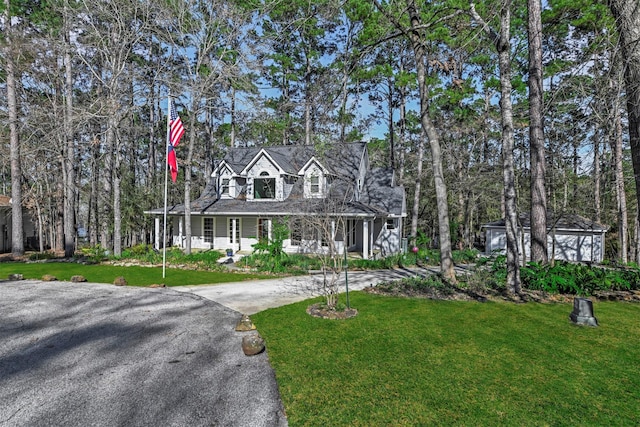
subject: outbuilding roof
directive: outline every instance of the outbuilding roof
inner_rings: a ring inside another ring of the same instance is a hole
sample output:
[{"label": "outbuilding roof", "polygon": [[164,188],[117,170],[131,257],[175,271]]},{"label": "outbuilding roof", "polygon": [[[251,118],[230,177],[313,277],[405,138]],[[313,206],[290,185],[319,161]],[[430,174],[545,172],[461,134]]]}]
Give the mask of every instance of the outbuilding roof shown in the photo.
[{"label": "outbuilding roof", "polygon": [[[549,211],[547,213],[547,229],[551,230],[555,227],[557,230],[603,232],[605,232],[609,229],[606,226],[576,214],[565,213],[559,214],[557,217],[553,212]],[[531,225],[530,216],[530,212],[519,214],[519,225],[526,229],[529,229]],[[505,227],[505,219],[499,220],[483,225],[484,228],[500,228]]]}]

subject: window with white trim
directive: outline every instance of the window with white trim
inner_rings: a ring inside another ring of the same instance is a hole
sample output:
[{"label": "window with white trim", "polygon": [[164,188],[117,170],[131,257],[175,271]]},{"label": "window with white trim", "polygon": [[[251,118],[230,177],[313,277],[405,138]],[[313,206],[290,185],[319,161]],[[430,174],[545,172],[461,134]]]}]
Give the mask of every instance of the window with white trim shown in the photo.
[{"label": "window with white trim", "polygon": [[269,173],[265,171],[261,173],[259,178],[254,178],[253,193],[254,199],[274,199],[275,195],[276,179],[272,177],[269,177]]},{"label": "window with white trim", "polygon": [[310,176],[310,193],[316,195],[320,193],[320,177],[315,174]]},{"label": "window with white trim", "polygon": [[221,194],[229,195],[230,185],[230,179],[228,178],[222,178],[221,187]]},{"label": "window with white trim", "polygon": [[204,241],[207,243],[213,243],[214,233],[214,219],[205,217],[203,220],[203,227]]},{"label": "window with white trim", "polygon": [[240,240],[240,218],[229,218],[228,223],[229,227],[228,228],[229,244],[238,244]]}]

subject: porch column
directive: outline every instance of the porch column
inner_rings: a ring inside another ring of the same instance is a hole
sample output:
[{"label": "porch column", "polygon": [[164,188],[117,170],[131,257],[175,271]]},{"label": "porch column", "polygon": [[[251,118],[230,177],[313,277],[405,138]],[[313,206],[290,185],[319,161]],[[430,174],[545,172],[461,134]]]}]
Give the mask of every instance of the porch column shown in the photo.
[{"label": "porch column", "polygon": [[239,221],[235,218],[234,218],[230,221],[232,221],[232,249],[235,251],[239,250],[239,242],[237,238],[238,222]]},{"label": "porch column", "polygon": [[374,242],[375,244],[374,233],[374,219],[370,220],[369,232],[370,234],[369,241],[370,247],[369,245],[370,252],[373,252]]},{"label": "porch column", "polygon": [[336,238],[336,225],[335,220],[331,220],[331,238],[333,241],[335,246]]},{"label": "porch column", "polygon": [[182,217],[178,217],[179,221],[178,222],[178,229],[179,227],[178,236],[178,245],[181,249],[182,248],[184,247],[183,242],[183,236],[184,218]]},{"label": "porch column", "polygon": [[154,222],[154,249],[159,250],[160,248],[160,217],[155,217]]},{"label": "porch column", "polygon": [[369,259],[369,234],[370,236],[369,227],[369,221],[367,220],[363,220],[362,225],[363,226],[362,233],[363,238],[362,245],[362,255],[363,259]]},{"label": "porch column", "polygon": [[340,247],[339,247],[337,239],[336,224],[336,222],[333,218],[331,221],[331,239],[333,243],[333,247],[336,249],[336,254],[332,254],[332,255],[336,255],[340,253],[341,253]]}]

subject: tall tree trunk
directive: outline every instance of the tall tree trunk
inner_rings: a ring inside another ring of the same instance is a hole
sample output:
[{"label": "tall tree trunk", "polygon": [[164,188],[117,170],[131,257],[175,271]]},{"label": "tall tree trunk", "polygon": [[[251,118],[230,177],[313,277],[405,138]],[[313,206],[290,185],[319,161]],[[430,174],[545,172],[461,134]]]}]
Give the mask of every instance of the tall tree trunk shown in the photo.
[{"label": "tall tree trunk", "polygon": [[640,207],[640,7],[637,0],[609,0],[609,4],[614,15],[620,38],[621,56],[623,62],[624,76],[626,91],[630,146],[635,179],[637,202]]},{"label": "tall tree trunk", "polygon": [[[483,162],[487,163],[489,161],[490,153],[490,145],[489,130],[489,126],[482,126],[482,139],[483,143],[482,156]],[[491,100],[493,92],[490,88],[485,85],[484,98],[484,104],[483,115],[484,123],[490,123]],[[502,7],[504,8],[504,4]]]},{"label": "tall tree trunk", "polygon": [[616,194],[618,213],[618,231],[619,251],[618,253],[620,262],[624,264],[628,263],[628,218],[623,166],[623,136],[621,112],[622,105],[620,99],[621,94],[620,79],[618,79],[618,73],[614,73],[614,76],[610,83],[612,91],[612,97],[613,131],[610,139],[613,158],[614,169],[616,188]]},{"label": "tall tree trunk", "polygon": [[116,136],[114,151],[113,184],[113,254],[116,256],[120,256],[122,252],[122,223],[121,200],[121,163],[120,144]]},{"label": "tall tree trunk", "polygon": [[406,0],[411,29],[409,35],[415,58],[420,99],[420,113],[421,123],[430,145],[432,165],[436,196],[436,200],[438,215],[438,226],[440,250],[440,267],[443,277],[448,281],[456,282],[451,243],[447,193],[447,188],[444,178],[442,163],[442,155],[438,133],[429,115],[429,98],[426,67],[426,54],[420,31],[421,21],[416,6],[415,0]]},{"label": "tall tree trunk", "polygon": [[[463,185],[457,191],[457,199],[458,204],[456,217],[457,227],[457,235],[451,237],[456,245],[457,244],[458,249],[462,249],[466,241],[464,237],[466,227],[465,220],[467,211],[465,206],[468,204],[470,193],[470,189]],[[452,163],[455,162],[456,166],[457,182],[460,184],[464,183],[468,175],[468,171],[465,171],[465,163],[468,165],[467,153],[462,150],[452,159]],[[456,140],[461,141],[461,138],[452,135],[454,141]]]},{"label": "tall tree trunk", "polygon": [[[218,138],[215,133],[214,129],[216,125],[213,110],[213,105],[212,105],[204,111],[205,117],[204,128],[206,137],[204,140],[204,177],[210,177],[216,164],[216,159],[220,156],[218,146],[224,146],[224,142],[220,143]],[[232,123],[234,122],[235,108],[235,95],[232,93],[236,91],[232,89],[231,100],[230,98],[231,108],[230,119]],[[231,123],[230,140],[235,141],[234,131],[233,129],[234,125]],[[235,142],[229,146],[233,147]],[[220,138],[224,138],[221,134]]]},{"label": "tall tree trunk", "polygon": [[594,166],[593,172],[594,192],[594,219],[597,223],[601,221],[601,179],[600,158],[600,154],[599,131],[596,127],[593,132],[593,142],[594,158],[593,162]]},{"label": "tall tree trunk", "polygon": [[191,254],[191,236],[192,232],[191,221],[191,170],[196,137],[196,131],[195,118],[197,115],[197,101],[194,99],[192,100],[191,115],[189,115],[194,118],[190,122],[188,151],[186,161],[184,166],[185,188],[185,201],[184,199],[185,215],[184,229],[185,233],[185,243],[184,250],[186,254]]},{"label": "tall tree trunk", "polygon": [[231,100],[230,111],[230,147],[236,147],[236,91],[232,84],[231,86],[230,93]]},{"label": "tall tree trunk", "polygon": [[547,245],[547,222],[546,218],[547,208],[545,174],[546,173],[544,136],[543,113],[542,27],[541,18],[541,0],[527,0],[528,18],[529,73],[528,85],[529,89],[529,108],[530,122],[529,133],[530,145],[531,193],[531,257],[533,262],[548,263]]},{"label": "tall tree trunk", "polygon": [[634,251],[635,253],[634,260],[636,263],[640,263],[640,212],[637,211],[635,217],[634,225],[635,231],[634,235],[635,237]]},{"label": "tall tree trunk", "polygon": [[387,96],[388,118],[389,148],[388,153],[389,157],[388,166],[394,170],[395,170],[395,140],[394,117],[394,104],[393,100],[394,86],[393,82],[391,78],[386,78],[387,88]]},{"label": "tall tree trunk", "polygon": [[6,26],[5,39],[6,43],[5,58],[5,66],[7,94],[7,103],[10,139],[11,190],[12,234],[12,256],[22,256],[24,253],[24,230],[22,212],[22,202],[21,179],[22,173],[20,159],[21,152],[19,135],[18,130],[18,113],[16,76],[15,65],[13,61],[15,48],[13,44],[13,31],[12,19],[10,13],[10,0],[4,0],[5,9],[4,14],[4,21]]},{"label": "tall tree trunk", "polygon": [[99,206],[98,197],[99,177],[98,162],[100,147],[100,140],[95,136],[92,142],[90,155],[91,159],[90,163],[91,167],[90,176],[89,175],[90,184],[89,205],[87,223],[89,234],[89,243],[91,246],[95,246],[99,244],[98,236],[99,232]]},{"label": "tall tree trunk", "polygon": [[[114,114],[110,114],[107,123],[107,127],[105,139],[104,160],[101,172],[103,190],[99,198],[101,205],[100,209],[101,233],[101,246],[105,249],[112,250],[112,235],[111,218],[113,218],[112,202],[113,198],[112,192],[113,190],[113,159],[116,134],[115,134],[116,120]],[[109,102],[113,102],[111,99]]]},{"label": "tall tree trunk", "polygon": [[282,145],[290,145],[291,116],[290,111],[290,106],[291,98],[290,100],[288,81],[287,77],[286,72],[283,72],[282,85],[283,90],[282,97],[285,107],[283,114],[283,134]]},{"label": "tall tree trunk", "polygon": [[307,55],[306,62],[306,71],[304,76],[305,82],[305,110],[304,114],[305,128],[305,145],[311,145],[312,141],[312,127],[311,112],[312,98],[311,81],[312,69],[310,60]]},{"label": "tall tree trunk", "polygon": [[[406,101],[407,103],[406,91],[407,91],[405,86],[401,86],[399,89],[399,115],[398,144],[397,144],[399,153],[398,158],[397,171],[395,171],[399,186],[404,184],[405,154],[406,138]],[[401,62],[401,70],[405,69]]]},{"label": "tall tree trunk", "polygon": [[503,0],[501,5],[500,24],[500,33],[491,30],[482,18],[477,13],[473,4],[471,4],[471,11],[474,19],[482,24],[484,29],[493,40],[499,55],[499,61],[501,92],[500,106],[501,110],[502,130],[503,191],[505,216],[507,259],[507,285],[510,292],[516,294],[521,292],[521,286],[518,244],[518,228],[517,205],[513,151],[514,147],[514,137],[513,110],[511,96],[512,89],[511,78],[510,20],[511,0]]},{"label": "tall tree trunk", "polygon": [[[65,130],[65,167],[66,171],[65,178],[64,211],[64,249],[65,257],[70,257],[74,255],[76,244],[75,240],[76,234],[75,212],[76,188],[75,166],[76,166],[75,144],[72,124],[73,104],[73,76],[71,60],[71,51],[69,29],[66,27],[64,33],[65,56],[64,60],[65,66],[65,88],[64,92],[65,96],[64,124]],[[65,2],[65,10],[64,17],[66,26],[67,15],[66,10],[67,2]]]},{"label": "tall tree trunk", "polygon": [[342,73],[340,89],[340,103],[338,121],[339,119],[339,143],[346,143],[346,132],[348,120],[347,119],[347,105],[349,93],[348,90],[349,74],[349,70],[348,66],[342,67]]},{"label": "tall tree trunk", "polygon": [[410,239],[415,243],[417,235],[419,214],[420,210],[420,204],[421,184],[423,173],[424,142],[424,131],[420,137],[417,144],[417,168],[415,182],[413,204],[411,219]]},{"label": "tall tree trunk", "polygon": [[151,186],[155,184],[156,156],[155,128],[156,124],[155,105],[156,101],[155,92],[155,84],[152,79],[149,85],[149,100],[148,104],[149,110],[149,119],[148,130],[149,134],[148,153],[146,176],[147,185]]},{"label": "tall tree trunk", "polygon": [[36,198],[35,204],[37,219],[38,236],[39,248],[39,252],[44,252],[45,248],[43,225],[44,219],[40,205],[40,203]]},{"label": "tall tree trunk", "polygon": [[[55,181],[56,189],[56,208],[55,206],[56,212],[55,221],[56,231],[55,250],[58,254],[64,251],[64,203],[64,190],[65,174],[63,171],[63,176]],[[61,167],[65,167],[64,161],[62,162]]]}]

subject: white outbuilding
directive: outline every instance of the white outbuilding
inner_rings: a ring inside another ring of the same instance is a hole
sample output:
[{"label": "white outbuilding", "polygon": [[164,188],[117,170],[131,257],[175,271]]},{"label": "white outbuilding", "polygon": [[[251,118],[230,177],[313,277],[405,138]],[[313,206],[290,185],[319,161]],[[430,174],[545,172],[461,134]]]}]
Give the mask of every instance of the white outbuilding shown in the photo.
[{"label": "white outbuilding", "polygon": [[[556,218],[554,214],[549,212],[547,216],[547,248],[549,257],[558,260],[581,262],[601,262],[604,257],[605,234],[609,228],[603,225],[575,214],[562,214]],[[506,253],[506,236],[505,219],[482,225],[485,232],[485,253],[489,255],[499,253]],[[530,260],[530,215],[526,213],[519,216],[518,227],[518,238],[519,256],[523,257],[523,247],[525,259]]]}]

